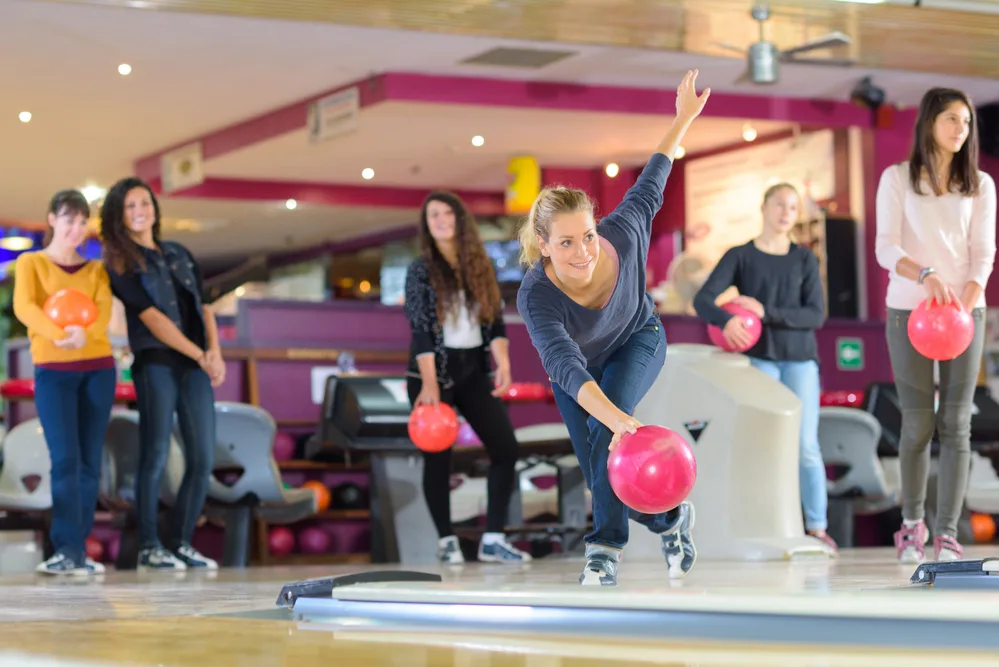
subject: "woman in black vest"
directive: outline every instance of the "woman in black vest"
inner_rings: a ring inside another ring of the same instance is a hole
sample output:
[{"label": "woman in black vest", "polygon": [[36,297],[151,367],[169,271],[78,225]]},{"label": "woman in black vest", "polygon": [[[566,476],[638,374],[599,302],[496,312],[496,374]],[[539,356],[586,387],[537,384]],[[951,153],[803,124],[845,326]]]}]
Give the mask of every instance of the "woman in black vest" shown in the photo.
[{"label": "woman in black vest", "polygon": [[[125,178],[114,185],[107,194],[102,209],[102,242],[113,294],[124,303],[131,352],[134,356],[132,372],[138,402],[140,438],[139,467],[136,482],[136,500],[140,537],[139,570],[176,571],[191,568],[217,570],[217,563],[196,551],[190,542],[207,496],[215,442],[214,388],[224,381],[225,373],[214,314],[202,302],[203,285],[199,267],[190,252],[183,245],[160,240],[160,210],[151,188],[136,178]],[[165,549],[158,537],[157,517],[160,482],[167,460],[175,412],[180,427],[185,457],[185,473],[177,497],[171,543]]]},{"label": "woman in black vest", "polygon": [[[478,560],[493,562],[526,562],[532,557],[510,545],[502,531],[514,484],[518,445],[505,404],[500,397],[511,384],[510,363],[500,295],[495,273],[478,233],[477,224],[461,200],[451,193],[433,192],[424,201],[419,226],[420,257],[414,260],[407,271],[405,310],[412,332],[407,388],[413,406],[444,402],[456,408],[482,441],[491,459],[487,483],[487,525],[478,552]],[[424,453],[424,494],[440,538],[438,561],[453,564],[465,562],[451,524],[450,495],[451,449],[436,453]],[[495,374],[490,373],[490,351],[496,364]]]}]

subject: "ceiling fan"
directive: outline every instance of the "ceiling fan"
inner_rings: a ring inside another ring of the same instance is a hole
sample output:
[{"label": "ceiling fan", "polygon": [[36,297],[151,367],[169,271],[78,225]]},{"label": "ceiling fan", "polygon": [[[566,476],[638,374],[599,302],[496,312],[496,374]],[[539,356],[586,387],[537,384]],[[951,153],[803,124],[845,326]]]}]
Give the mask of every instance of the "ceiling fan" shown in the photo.
[{"label": "ceiling fan", "polygon": [[787,49],[780,49],[773,43],[764,39],[764,23],[771,17],[768,5],[760,4],[752,8],[750,16],[759,23],[760,40],[749,45],[747,50],[729,43],[715,42],[719,46],[746,55],[747,68],[735,83],[750,81],[755,84],[774,84],[779,78],[779,63],[808,64],[847,67],[853,65],[855,61],[848,59],[803,58],[799,55],[810,51],[852,44],[852,39],[847,35],[837,30],[803,44]]}]

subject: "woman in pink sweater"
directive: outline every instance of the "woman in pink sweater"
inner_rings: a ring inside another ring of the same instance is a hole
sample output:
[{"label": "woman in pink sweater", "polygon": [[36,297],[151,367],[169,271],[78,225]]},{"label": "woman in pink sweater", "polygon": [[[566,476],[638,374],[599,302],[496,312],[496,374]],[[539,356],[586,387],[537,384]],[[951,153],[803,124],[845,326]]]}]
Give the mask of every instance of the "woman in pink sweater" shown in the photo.
[{"label": "woman in pink sweater", "polygon": [[[887,294],[887,342],[902,413],[900,449],[903,525],[894,537],[899,561],[921,562],[928,537],[924,514],[931,441],[936,428],[940,442],[939,482],[933,544],[936,560],[957,560],[964,552],[957,540],[957,524],[964,500],[969,471],[971,414],[984,343],[984,289],[992,271],[996,250],[996,193],[993,178],[978,169],[978,138],[974,107],[966,94],[958,90],[935,88],[926,92],[920,105],[910,160],[884,170],[877,193],[877,262],[891,273]],[[955,360],[939,362],[939,413],[935,407],[934,362],[915,351],[906,331],[910,312],[928,298],[943,304],[959,301],[973,316],[975,335],[969,348]]]}]

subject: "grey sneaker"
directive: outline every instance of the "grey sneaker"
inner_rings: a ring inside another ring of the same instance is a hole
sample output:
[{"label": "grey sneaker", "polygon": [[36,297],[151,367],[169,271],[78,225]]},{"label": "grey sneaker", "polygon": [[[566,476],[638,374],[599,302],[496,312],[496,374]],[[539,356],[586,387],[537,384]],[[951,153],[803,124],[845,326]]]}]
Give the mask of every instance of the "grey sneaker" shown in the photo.
[{"label": "grey sneaker", "polygon": [[86,576],[90,573],[85,566],[77,562],[72,558],[60,552],[57,552],[47,560],[39,564],[36,568],[36,572],[41,574],[54,575]]},{"label": "grey sneaker", "polygon": [[616,580],[617,562],[614,558],[605,553],[595,553],[587,558],[587,562],[579,579],[580,586],[615,586],[617,582]]},{"label": "grey sneaker", "polygon": [[478,553],[478,560],[482,562],[506,562],[510,563],[523,562],[528,562],[532,560],[531,555],[516,548],[505,539],[487,544],[481,541]]},{"label": "grey sneaker", "polygon": [[453,565],[462,564],[465,562],[457,536],[451,535],[440,540],[437,554],[437,558],[440,563]]},{"label": "grey sneaker", "polygon": [[680,516],[674,527],[661,535],[661,549],[665,557],[668,567],[668,574],[671,579],[677,579],[685,577],[693,567],[696,560],[697,553],[691,535],[691,531],[694,526],[695,520],[694,505],[689,502],[683,502],[679,509]]}]

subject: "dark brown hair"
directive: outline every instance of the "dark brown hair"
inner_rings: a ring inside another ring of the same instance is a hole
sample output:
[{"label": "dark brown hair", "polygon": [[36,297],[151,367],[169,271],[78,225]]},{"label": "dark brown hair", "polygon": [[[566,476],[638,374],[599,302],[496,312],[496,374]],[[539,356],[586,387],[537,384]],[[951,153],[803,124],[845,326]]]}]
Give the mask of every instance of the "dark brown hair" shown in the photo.
[{"label": "dark brown hair", "polygon": [[[979,143],[976,113],[970,98],[960,90],[937,87],[927,91],[921,100],[915,125],[913,142],[909,162],[909,181],[916,194],[923,194],[921,186],[922,171],[925,169],[934,193],[950,192],[954,187],[961,195],[972,196],[978,195],[979,185],[978,159]],[[943,185],[939,181],[936,166],[936,157],[938,150],[933,133],[933,127],[938,116],[953,102],[962,102],[970,111],[970,124],[968,136],[961,148],[953,157],[950,168],[949,182]]]},{"label": "dark brown hair", "polygon": [[[83,194],[76,190],[60,190],[53,196],[48,207],[48,214],[56,216],[64,214],[78,214],[88,219],[91,213],[89,204]],[[52,226],[48,223],[42,242],[42,247],[46,247],[51,243],[54,231]]]},{"label": "dark brown hair", "polygon": [[[426,264],[431,284],[437,295],[437,319],[443,324],[447,313],[454,304],[459,290],[464,292],[470,310],[475,304],[479,306],[479,321],[483,324],[492,322],[501,316],[501,298],[498,283],[490,260],[479,235],[477,223],[460,198],[449,192],[435,191],[428,195],[422,206],[419,228],[419,244],[421,256]],[[444,258],[430,232],[427,217],[427,209],[431,201],[441,202],[450,207],[455,215],[455,243],[458,259],[458,272]]]},{"label": "dark brown hair", "polygon": [[137,187],[145,188],[150,196],[154,210],[155,218],[152,230],[155,243],[160,243],[160,211],[158,202],[151,188],[142,180],[130,177],[118,181],[107,191],[101,211],[101,237],[103,244],[103,254],[106,265],[113,271],[120,274],[145,269],[145,262],[138,246],[130,236],[124,220],[124,203],[127,193]]}]

